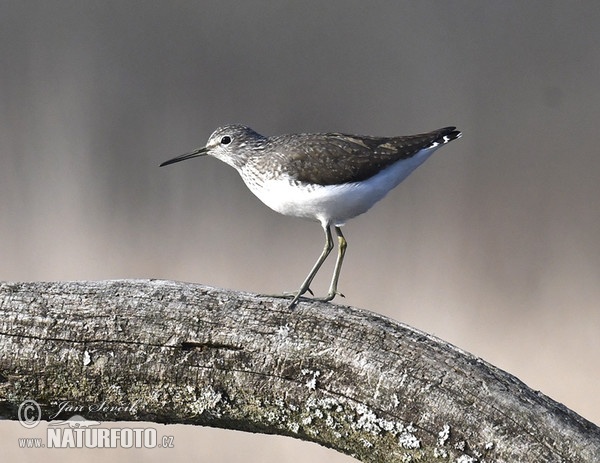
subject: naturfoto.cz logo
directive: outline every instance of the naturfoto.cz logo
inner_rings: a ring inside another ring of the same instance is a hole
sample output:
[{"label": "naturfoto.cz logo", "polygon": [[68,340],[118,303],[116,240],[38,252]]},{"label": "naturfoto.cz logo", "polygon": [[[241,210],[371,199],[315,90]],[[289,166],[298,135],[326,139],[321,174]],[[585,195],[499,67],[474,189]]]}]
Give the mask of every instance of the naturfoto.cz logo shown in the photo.
[{"label": "naturfoto.cz logo", "polygon": [[[48,422],[46,438],[45,442],[40,438],[18,438],[20,448],[174,448],[174,436],[158,436],[156,429],[149,427],[143,428],[119,427],[103,428],[101,422],[87,419],[80,415],[76,414],[65,420],[55,420]],[[18,419],[25,428],[32,428],[38,425],[41,419],[41,408],[35,401],[29,400],[22,403],[18,412]]]}]

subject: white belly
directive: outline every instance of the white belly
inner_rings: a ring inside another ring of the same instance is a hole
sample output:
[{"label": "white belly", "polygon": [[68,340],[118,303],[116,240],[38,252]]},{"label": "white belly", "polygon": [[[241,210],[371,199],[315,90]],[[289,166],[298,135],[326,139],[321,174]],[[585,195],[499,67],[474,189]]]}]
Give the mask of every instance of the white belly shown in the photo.
[{"label": "white belly", "polygon": [[297,186],[290,183],[288,178],[277,180],[272,179],[260,184],[255,183],[241,172],[242,177],[250,190],[264,203],[275,211],[285,215],[306,218],[319,221],[324,225],[332,225],[341,226],[348,220],[365,212],[408,176],[412,171],[426,160],[439,146],[420,151],[411,158],[399,161],[363,182],[348,183],[337,185],[305,185]]}]

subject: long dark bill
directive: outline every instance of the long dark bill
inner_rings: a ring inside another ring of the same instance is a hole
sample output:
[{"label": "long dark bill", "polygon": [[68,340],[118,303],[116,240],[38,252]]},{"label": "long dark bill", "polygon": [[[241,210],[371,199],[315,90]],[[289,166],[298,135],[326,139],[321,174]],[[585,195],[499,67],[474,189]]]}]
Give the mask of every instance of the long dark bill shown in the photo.
[{"label": "long dark bill", "polygon": [[196,157],[207,155],[208,151],[206,147],[196,150],[176,157],[172,159],[166,161],[161,164],[160,163],[160,167],[168,165],[189,159]]}]

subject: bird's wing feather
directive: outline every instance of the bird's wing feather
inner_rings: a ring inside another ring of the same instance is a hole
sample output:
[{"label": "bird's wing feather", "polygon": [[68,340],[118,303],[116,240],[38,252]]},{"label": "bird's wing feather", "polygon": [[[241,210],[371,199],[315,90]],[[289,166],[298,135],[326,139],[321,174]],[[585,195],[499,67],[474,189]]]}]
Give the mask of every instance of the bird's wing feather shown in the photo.
[{"label": "bird's wing feather", "polygon": [[390,165],[400,160],[410,158],[423,149],[430,147],[436,143],[443,144],[459,137],[460,133],[453,127],[447,127],[429,133],[407,136],[386,138],[350,135],[335,133],[305,135],[286,135],[285,145],[289,148],[286,153],[278,153],[282,159],[284,171],[295,180],[300,182],[327,185],[356,182],[368,179]]}]

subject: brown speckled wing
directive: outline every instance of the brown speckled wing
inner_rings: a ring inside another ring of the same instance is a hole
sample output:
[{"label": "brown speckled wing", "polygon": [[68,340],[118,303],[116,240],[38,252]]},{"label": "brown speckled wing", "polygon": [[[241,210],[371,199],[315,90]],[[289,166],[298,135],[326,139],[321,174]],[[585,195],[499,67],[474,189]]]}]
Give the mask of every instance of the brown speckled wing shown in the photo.
[{"label": "brown speckled wing", "polygon": [[444,144],[459,137],[461,133],[453,127],[446,127],[432,132],[416,135],[386,138],[350,135],[336,133],[288,135],[277,137],[277,144],[284,143],[287,148],[285,153],[279,152],[277,154],[283,162],[283,170],[291,177],[300,182],[324,185],[341,184],[366,180],[397,161],[412,157],[421,150],[430,147],[435,143]]}]

